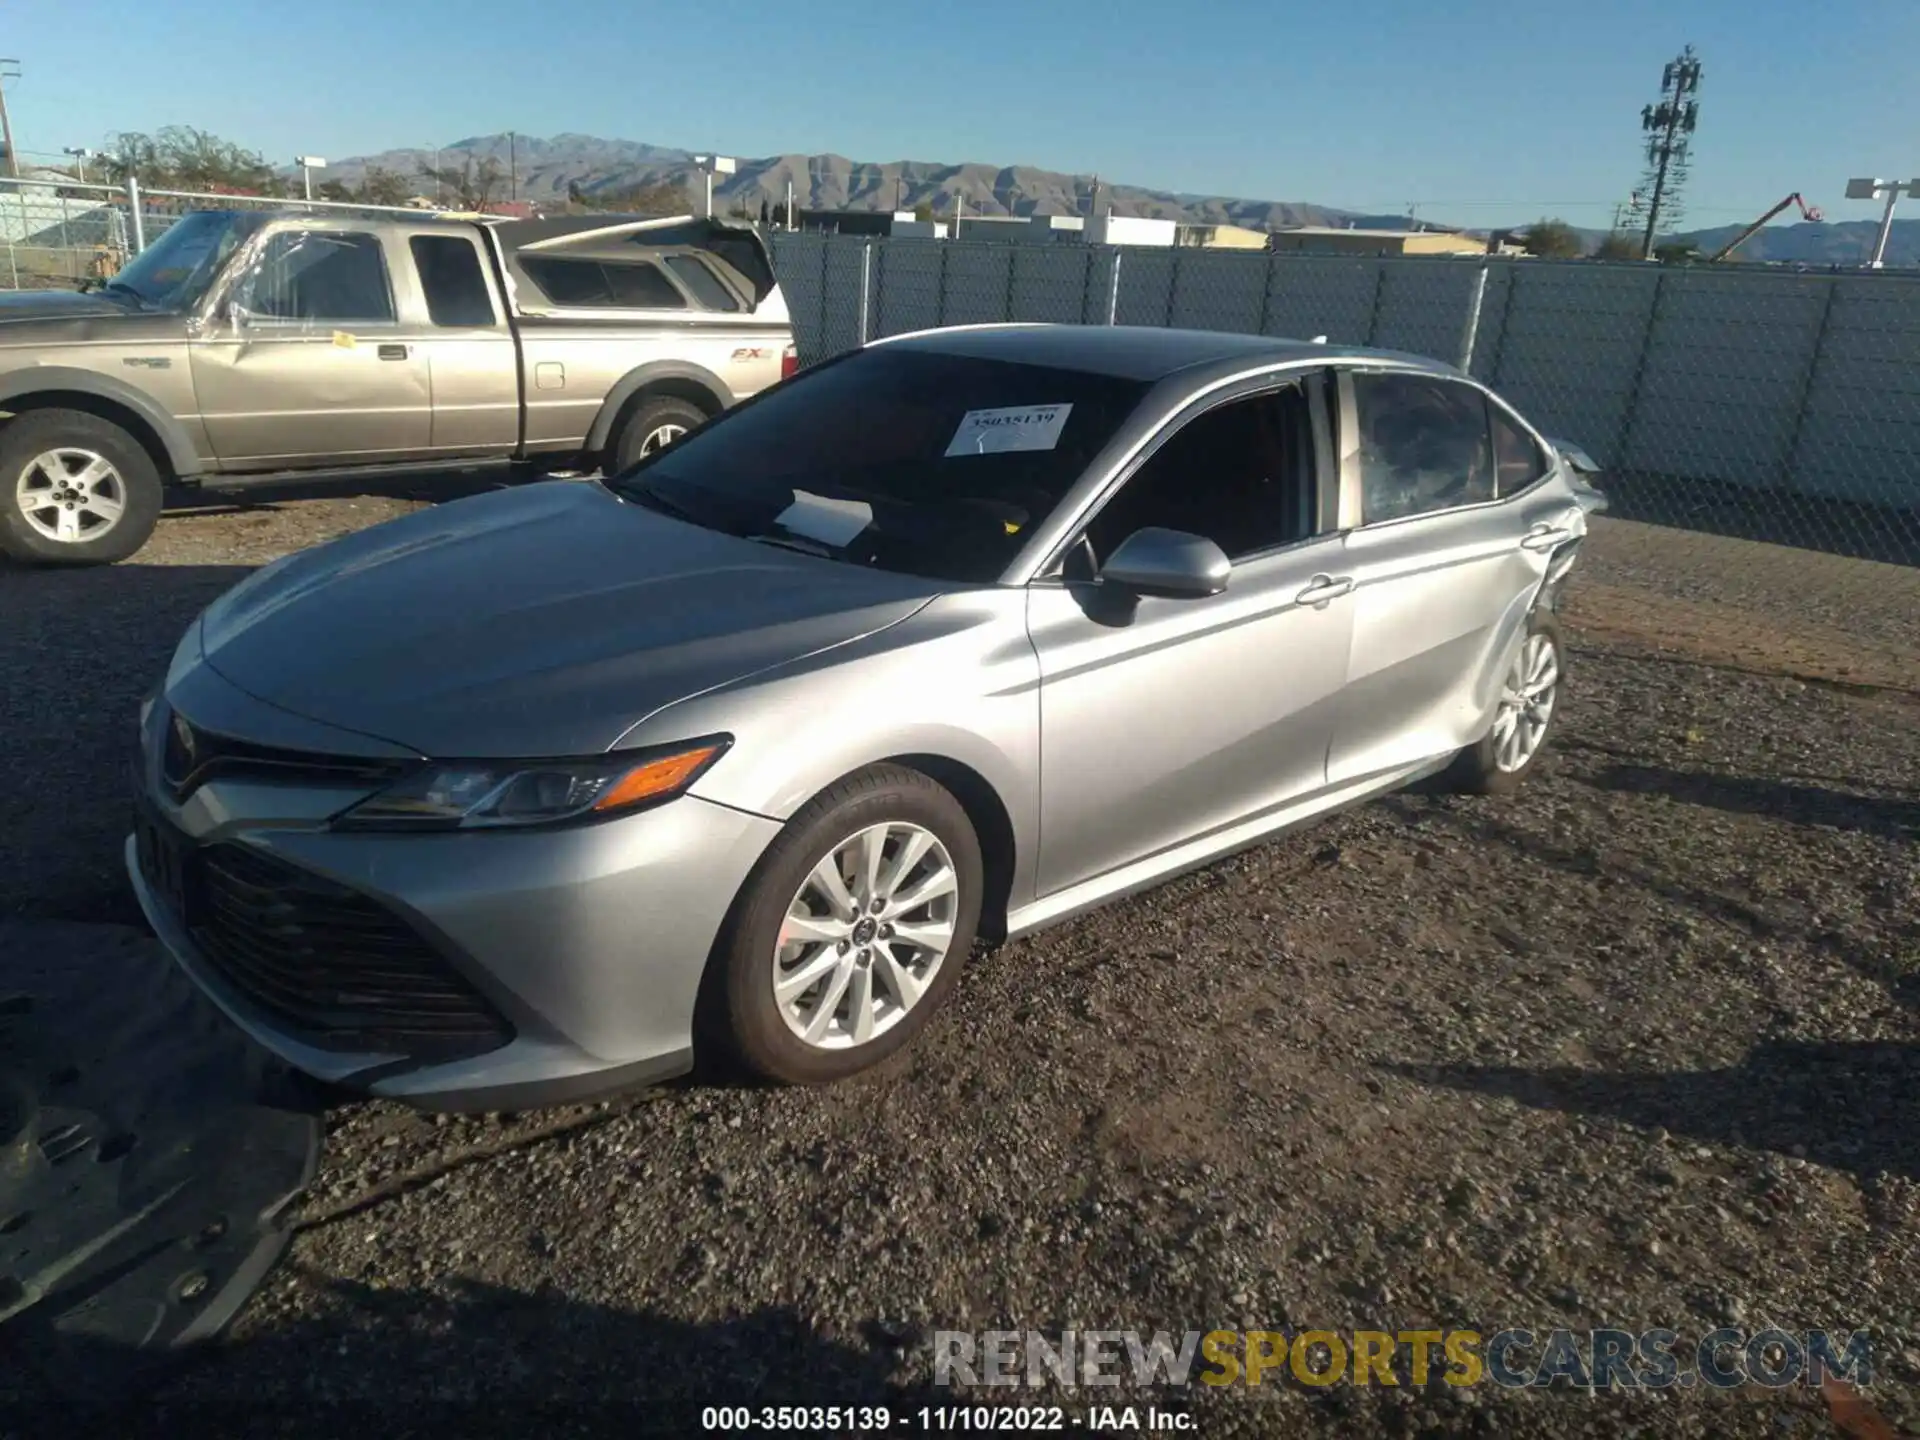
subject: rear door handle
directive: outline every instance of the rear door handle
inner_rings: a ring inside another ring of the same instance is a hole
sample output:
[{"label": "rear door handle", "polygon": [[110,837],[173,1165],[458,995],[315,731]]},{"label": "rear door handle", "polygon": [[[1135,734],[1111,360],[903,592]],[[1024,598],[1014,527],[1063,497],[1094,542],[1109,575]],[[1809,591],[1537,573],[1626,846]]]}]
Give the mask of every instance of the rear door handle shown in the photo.
[{"label": "rear door handle", "polygon": [[1308,585],[1297,594],[1296,603],[1303,605],[1320,605],[1351,592],[1355,584],[1351,577],[1337,577],[1323,574],[1312,577]]},{"label": "rear door handle", "polygon": [[1572,532],[1568,528],[1544,523],[1533,526],[1521,542],[1524,549],[1535,550],[1552,549],[1570,537]]},{"label": "rear door handle", "polygon": [[386,361],[401,361],[407,359],[409,355],[409,346],[402,344],[381,344],[378,348],[379,359]]}]

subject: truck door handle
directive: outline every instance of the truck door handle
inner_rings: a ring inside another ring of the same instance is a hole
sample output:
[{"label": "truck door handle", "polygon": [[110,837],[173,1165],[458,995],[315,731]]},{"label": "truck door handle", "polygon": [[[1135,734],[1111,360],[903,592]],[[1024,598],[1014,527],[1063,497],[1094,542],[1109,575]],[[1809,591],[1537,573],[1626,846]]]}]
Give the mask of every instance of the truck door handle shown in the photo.
[{"label": "truck door handle", "polygon": [[1532,527],[1521,542],[1524,549],[1535,550],[1552,549],[1570,537],[1571,531],[1565,527],[1542,523]]},{"label": "truck door handle", "polygon": [[409,346],[402,344],[380,344],[378,348],[378,356],[381,361],[401,361],[407,359],[409,355]]},{"label": "truck door handle", "polygon": [[1308,585],[1297,594],[1296,603],[1303,605],[1320,605],[1351,592],[1355,584],[1351,577],[1337,577],[1323,574],[1312,577]]}]

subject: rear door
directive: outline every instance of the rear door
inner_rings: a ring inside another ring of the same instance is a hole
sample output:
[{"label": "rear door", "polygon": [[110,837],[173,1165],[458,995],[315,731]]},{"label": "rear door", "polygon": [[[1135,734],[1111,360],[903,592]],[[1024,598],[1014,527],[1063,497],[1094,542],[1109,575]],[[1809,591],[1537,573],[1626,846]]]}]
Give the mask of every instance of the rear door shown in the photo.
[{"label": "rear door", "polygon": [[1451,754],[1481,737],[1495,712],[1501,680],[1522,637],[1552,549],[1567,532],[1553,530],[1565,506],[1538,486],[1548,468],[1529,434],[1486,392],[1464,380],[1419,371],[1357,368],[1339,371],[1345,572],[1354,581],[1352,646],[1340,719],[1328,759],[1328,782],[1335,785],[1388,773]]},{"label": "rear door", "polygon": [[301,224],[271,228],[254,240],[255,255],[227,292],[226,315],[190,344],[192,374],[206,430],[215,455],[229,469],[255,469],[378,462],[424,455],[431,449],[431,403],[427,361],[403,330],[396,276],[405,277],[406,255],[388,249],[393,237],[355,228]]},{"label": "rear door", "polygon": [[[1352,610],[1340,587],[1341,539],[1330,530],[1334,507],[1318,503],[1322,463],[1311,416],[1312,376],[1205,403],[1169,426],[1169,433],[1094,515],[1059,575],[1029,585],[1029,631],[1040,660],[1042,739],[1039,892],[1048,895],[1320,790],[1349,655]],[[1225,592],[1205,598],[1129,600],[1090,578],[1122,540],[1148,525],[1188,531],[1214,539],[1235,563]]]},{"label": "rear door", "polygon": [[427,367],[432,398],[431,449],[438,456],[510,454],[520,442],[520,381],[515,343],[479,235],[468,227],[454,229],[443,226],[406,235],[409,269],[418,290],[418,308],[402,339],[417,348]]}]

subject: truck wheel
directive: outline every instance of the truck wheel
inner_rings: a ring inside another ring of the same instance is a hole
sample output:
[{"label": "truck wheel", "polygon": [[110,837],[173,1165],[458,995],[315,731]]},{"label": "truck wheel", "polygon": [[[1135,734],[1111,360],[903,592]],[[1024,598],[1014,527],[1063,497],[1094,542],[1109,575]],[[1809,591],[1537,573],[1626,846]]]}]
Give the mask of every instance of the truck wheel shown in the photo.
[{"label": "truck wheel", "polygon": [[706,423],[708,415],[692,402],[673,396],[654,396],[641,401],[627,416],[610,451],[610,474],[619,474]]},{"label": "truck wheel", "polygon": [[26,412],[0,430],[0,552],[20,562],[43,565],[86,565],[114,563],[137,552],[151,536],[162,508],[163,488],[160,472],[146,449],[123,428],[82,410],[47,409]]}]

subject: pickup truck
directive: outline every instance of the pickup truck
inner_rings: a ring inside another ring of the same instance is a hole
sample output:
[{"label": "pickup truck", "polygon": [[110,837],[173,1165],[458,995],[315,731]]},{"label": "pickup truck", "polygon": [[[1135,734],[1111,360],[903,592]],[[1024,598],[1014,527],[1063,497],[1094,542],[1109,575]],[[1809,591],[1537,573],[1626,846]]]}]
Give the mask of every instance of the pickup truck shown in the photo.
[{"label": "pickup truck", "polygon": [[135,554],[152,534],[168,487],[322,472],[356,475],[509,462],[534,467],[625,467],[797,368],[791,325],[764,240],[754,228],[702,219],[575,216],[546,219],[203,211],[184,216],[110,280],[90,291],[0,295],[0,554],[33,564],[107,564]]}]

